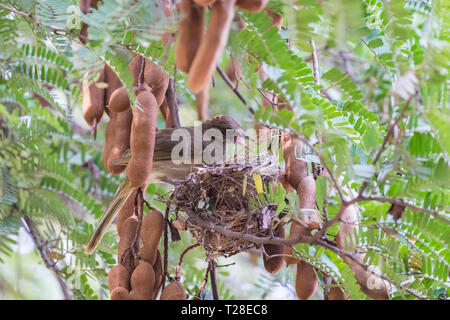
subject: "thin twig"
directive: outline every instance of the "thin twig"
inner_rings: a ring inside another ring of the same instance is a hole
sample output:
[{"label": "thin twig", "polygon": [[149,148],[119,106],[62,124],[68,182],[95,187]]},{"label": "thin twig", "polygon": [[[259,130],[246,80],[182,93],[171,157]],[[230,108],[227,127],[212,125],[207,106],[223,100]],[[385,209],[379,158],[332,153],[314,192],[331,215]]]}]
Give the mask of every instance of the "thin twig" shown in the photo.
[{"label": "thin twig", "polygon": [[70,295],[66,284],[60,276],[61,272],[56,266],[56,262],[47,255],[47,249],[43,243],[41,242],[39,234],[32,221],[27,215],[22,218],[22,223],[25,229],[32,239],[35,245],[38,250],[43,261],[46,267],[50,270],[54,272],[56,277],[59,284],[65,300],[72,300]]},{"label": "thin twig", "polygon": [[189,251],[200,245],[201,244],[196,243],[196,244],[191,245],[184,250],[181,254],[177,265],[176,268],[176,273],[175,278],[178,282],[180,279],[180,277],[181,265],[183,261],[184,257],[188,251]]},{"label": "thin twig", "polygon": [[314,81],[316,85],[319,85],[320,81],[318,69],[318,64],[317,53],[315,44],[314,40],[310,39],[310,44],[312,48],[312,60],[314,76]]},{"label": "thin twig", "polygon": [[213,260],[212,259],[209,263],[211,267],[210,268],[210,273],[211,285],[212,293],[214,300],[220,300],[219,295],[217,284],[216,273],[216,262]]},{"label": "thin twig", "polygon": [[[232,82],[225,73],[218,65],[217,68],[216,68],[219,74],[228,86],[236,95],[241,101],[244,105],[247,105],[247,103],[245,99],[240,92],[236,86],[234,86]],[[254,111],[252,107],[249,107],[250,112],[254,115]]]}]

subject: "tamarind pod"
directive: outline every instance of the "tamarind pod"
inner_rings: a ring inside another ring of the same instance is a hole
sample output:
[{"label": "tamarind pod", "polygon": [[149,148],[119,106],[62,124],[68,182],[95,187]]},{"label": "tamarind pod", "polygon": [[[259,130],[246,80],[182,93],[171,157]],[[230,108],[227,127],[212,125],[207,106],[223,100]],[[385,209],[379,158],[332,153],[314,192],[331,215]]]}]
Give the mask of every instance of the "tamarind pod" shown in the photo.
[{"label": "tamarind pod", "polygon": [[299,155],[301,148],[302,144],[299,140],[294,138],[287,134],[284,134],[282,138],[283,152],[285,163],[287,179],[293,188],[297,189],[301,179],[308,175],[307,165],[304,161],[297,159],[295,152]]},{"label": "tamarind pod", "polygon": [[[300,223],[293,221],[291,224],[289,239],[295,238],[299,236],[300,235],[309,236],[311,235],[311,231],[307,228],[300,224]],[[297,264],[301,261],[300,260],[293,257],[291,257],[285,256],[285,260],[287,265],[293,264]],[[292,254],[292,250],[291,248],[286,246],[284,250],[284,254],[290,255]]]},{"label": "tamarind pod", "polygon": [[148,60],[145,61],[144,76],[144,80],[147,85],[151,88],[152,93],[156,99],[158,107],[161,106],[165,98],[165,94],[167,90],[169,82],[169,76],[163,71],[161,67]]},{"label": "tamarind pod", "polygon": [[279,30],[281,29],[283,21],[283,17],[277,13],[269,9],[265,9],[266,12],[270,18],[271,18],[272,22],[268,28],[275,27]]},{"label": "tamarind pod", "polygon": [[[343,291],[338,287],[331,287],[329,290],[328,296],[328,300],[346,300]],[[336,284],[333,280],[331,284],[336,285]]]},{"label": "tamarind pod", "polygon": [[110,294],[111,298],[111,300],[131,300],[130,294],[129,294],[128,290],[122,287],[116,287],[116,288],[112,290]]},{"label": "tamarind pod", "polygon": [[105,104],[108,105],[110,104],[111,96],[114,91],[119,88],[123,87],[123,83],[111,67],[106,64],[105,65],[105,78],[108,85],[106,89],[106,93]]},{"label": "tamarind pod", "polygon": [[[89,126],[94,127],[99,123],[102,117],[105,103],[104,97],[105,93],[105,89],[97,87],[96,83],[91,83],[88,87],[87,85],[89,81],[88,79],[83,80],[82,99],[82,112],[85,120]],[[103,67],[99,72],[99,79],[95,82],[105,82],[105,73]]]},{"label": "tamarind pod", "polygon": [[182,0],[179,6],[180,15],[185,16],[179,21],[178,32],[178,40],[175,49],[175,59],[177,68],[183,72],[188,72],[190,68],[201,42],[204,28],[204,8],[198,6],[191,0]]},{"label": "tamarind pod", "polygon": [[282,185],[286,192],[287,193],[293,192],[294,190],[292,186],[290,184],[287,179],[286,173],[282,173],[279,178],[279,181]]},{"label": "tamarind pod", "polygon": [[123,224],[122,236],[120,238],[118,248],[118,262],[120,263],[122,256],[127,250],[131,250],[135,237],[136,233],[138,232],[139,222],[138,218],[137,217],[133,215],[128,218]]},{"label": "tamarind pod", "polygon": [[[93,8],[97,9],[99,0],[80,0],[80,11],[84,14],[86,14],[90,12],[92,7]],[[88,25],[82,21],[82,25],[79,38],[82,43],[85,44],[87,40],[88,36]]]},{"label": "tamarind pod", "polygon": [[200,6],[205,7],[210,5],[214,3],[216,1],[214,0],[194,0],[195,3]]},{"label": "tamarind pod", "polygon": [[[308,175],[301,179],[297,188],[297,193],[299,197],[301,209],[315,209],[316,201],[316,186],[315,181],[312,175]],[[306,225],[310,229],[319,229],[321,225],[321,221],[317,213],[309,215],[302,215],[302,220]]]},{"label": "tamarind pod", "polygon": [[217,63],[227,42],[230,28],[234,13],[234,5],[236,0],[218,0],[213,3],[210,15],[210,23],[207,32],[203,38],[190,68],[188,76],[188,87],[193,93],[197,93],[204,89],[208,84],[217,66]]},{"label": "tamarind pod", "polygon": [[318,279],[313,266],[304,261],[300,261],[297,265],[296,282],[295,287],[297,295],[300,300],[308,300],[315,292],[318,286]]},{"label": "tamarind pod", "polygon": [[[119,237],[121,237],[122,236],[123,224],[127,219],[135,213],[135,198],[137,193],[137,189],[132,192],[119,211],[116,226]],[[145,194],[147,187],[147,185],[142,185],[141,188],[143,194]],[[139,207],[140,203],[138,203]],[[140,198],[139,201],[141,201]]]},{"label": "tamarind pod", "polygon": [[126,87],[123,86],[115,90],[112,94],[109,103],[109,107],[110,111],[118,113],[123,112],[130,108],[130,102],[128,94]]},{"label": "tamarind pod", "polygon": [[[283,254],[284,252],[284,246],[280,245],[270,244],[264,244],[263,247],[268,256],[266,257],[263,253],[263,260],[266,271],[272,274],[276,273],[280,270],[283,265],[284,260],[284,256],[269,257],[272,255]],[[280,227],[277,227],[277,230],[275,230],[275,237],[285,238],[285,230],[284,226]]]},{"label": "tamarind pod", "polygon": [[133,108],[133,118],[131,127],[130,142],[130,147],[132,155],[128,165],[127,174],[131,187],[136,188],[146,183],[147,179],[150,174],[152,169],[154,148],[155,143],[157,103],[155,98],[151,92],[151,90],[147,88],[137,95],[136,100],[140,107]]},{"label": "tamarind pod", "polygon": [[114,112],[109,112],[110,120],[107,125],[105,131],[105,144],[102,159],[106,169],[112,174],[121,174],[125,169],[127,165],[120,165],[114,164],[114,161],[120,158],[124,152],[130,148],[130,132],[132,124],[133,115],[131,109],[127,109],[126,111],[118,113]]},{"label": "tamarind pod", "polygon": [[268,2],[268,0],[237,0],[236,2],[236,6],[244,10],[251,12],[258,12],[264,10]]},{"label": "tamarind pod", "polygon": [[141,260],[133,272],[130,280],[131,286],[130,297],[134,300],[151,300],[153,296],[153,291],[155,283],[155,274],[153,268],[153,266],[145,261]]},{"label": "tamarind pod", "polygon": [[159,250],[157,250],[156,261],[153,267],[155,274],[155,284],[153,290],[153,300],[155,300],[162,285],[163,273],[162,259]]},{"label": "tamarind pod", "polygon": [[160,110],[165,121],[165,128],[168,128],[172,127],[172,124],[169,106],[168,105],[167,99],[164,99],[163,102],[160,107]]},{"label": "tamarind pod", "polygon": [[[388,289],[385,283],[382,279],[368,271],[367,271],[356,262],[347,258],[343,258],[355,275],[355,278],[360,286],[361,287],[361,291],[371,298],[377,300],[382,300],[389,299],[389,294]],[[344,209],[341,215],[341,221],[338,232],[335,239],[338,248],[346,252],[353,252],[356,248],[355,229],[358,229],[358,217],[353,204]],[[353,253],[354,258],[362,262],[364,258],[365,254],[359,253]]]},{"label": "tamarind pod", "polygon": [[242,75],[242,71],[240,67],[238,62],[234,59],[231,59],[226,69],[226,74],[229,79],[234,83],[236,83],[241,79]]},{"label": "tamarind pod", "polygon": [[183,286],[179,281],[173,281],[166,287],[163,290],[160,297],[160,300],[186,300],[187,296]]},{"label": "tamarind pod", "polygon": [[115,265],[110,271],[108,275],[108,285],[110,293],[112,293],[112,292],[115,288],[120,287],[124,288],[128,290],[129,289],[130,279],[130,274],[128,270],[123,265],[119,264]]},{"label": "tamarind pod", "polygon": [[157,258],[157,248],[164,229],[164,216],[160,212],[153,208],[152,210],[144,219],[142,223],[141,232],[141,238],[143,243],[143,247],[139,250],[138,255],[143,259],[149,263],[154,265]]},{"label": "tamarind pod", "polygon": [[198,120],[203,121],[207,120],[207,114],[209,102],[209,84],[208,86],[195,95],[196,99],[196,105],[198,117]]}]

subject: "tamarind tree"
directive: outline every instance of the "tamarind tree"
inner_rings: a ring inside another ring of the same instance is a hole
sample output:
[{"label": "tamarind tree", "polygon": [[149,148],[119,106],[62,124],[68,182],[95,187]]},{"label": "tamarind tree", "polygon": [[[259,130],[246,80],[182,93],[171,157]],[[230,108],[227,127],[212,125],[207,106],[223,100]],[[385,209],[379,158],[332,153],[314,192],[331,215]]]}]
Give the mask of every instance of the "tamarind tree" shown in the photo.
[{"label": "tamarind tree", "polygon": [[[85,1],[63,0],[0,0],[0,289],[0,297],[36,298],[40,295],[15,287],[8,275],[20,259],[31,263],[21,265],[22,270],[41,263],[48,271],[45,279],[33,279],[42,287],[51,278],[64,299],[109,299],[108,272],[122,272],[118,232],[109,228],[94,254],[86,255],[84,250],[96,225],[126,173],[114,172],[102,161],[103,153],[119,144],[106,145],[107,136],[125,127],[106,128],[116,111],[137,112],[136,87],[145,83],[161,111],[156,122],[159,129],[190,124],[196,119],[204,120],[220,113],[238,118],[242,126],[281,130],[279,164],[283,173],[279,179],[282,190],[263,190],[267,198],[281,206],[286,197],[288,205],[275,211],[283,224],[264,238],[230,230],[202,221],[200,227],[232,239],[250,241],[259,249],[227,259],[205,261],[205,252],[190,233],[177,226],[166,205],[172,186],[152,183],[132,195],[128,210],[140,212],[139,227],[154,209],[166,214],[163,238],[152,251],[152,263],[140,263],[133,271],[148,269],[156,275],[157,261],[163,287],[174,291],[161,293],[156,283],[148,293],[133,288],[135,296],[174,299],[250,298],[349,299],[447,299],[449,295],[450,202],[448,72],[450,10],[444,0],[326,0],[270,0],[251,5],[246,1],[141,1],[121,0]],[[90,85],[102,92],[101,112],[86,123],[81,108],[84,92]],[[235,289],[238,271],[258,276]],[[108,101],[113,95],[111,88],[121,89],[120,103],[108,108]],[[20,248],[26,238],[34,244],[34,255],[23,253]],[[120,146],[121,152],[129,147],[129,130],[125,128],[126,143]],[[133,72],[128,64],[135,56],[141,57]],[[113,286],[129,287],[130,274],[125,285],[118,280]],[[128,289],[115,294],[128,298]],[[258,176],[252,182],[259,193]],[[145,230],[129,241],[147,234]],[[154,89],[163,82],[165,89]]]}]

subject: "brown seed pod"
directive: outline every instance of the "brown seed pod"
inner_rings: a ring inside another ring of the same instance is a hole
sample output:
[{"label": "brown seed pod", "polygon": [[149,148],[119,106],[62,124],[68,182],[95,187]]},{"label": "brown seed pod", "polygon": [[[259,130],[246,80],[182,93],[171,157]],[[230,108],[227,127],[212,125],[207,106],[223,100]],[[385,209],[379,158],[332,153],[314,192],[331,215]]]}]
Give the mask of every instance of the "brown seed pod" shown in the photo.
[{"label": "brown seed pod", "polygon": [[123,83],[111,67],[106,64],[105,65],[105,79],[108,85],[106,89],[106,93],[105,104],[109,105],[112,93],[117,89],[123,86]]},{"label": "brown seed pod", "polygon": [[[361,291],[371,298],[377,300],[384,300],[389,299],[389,293],[385,282],[379,277],[367,271],[356,262],[345,257],[344,260],[349,266],[354,273],[357,281],[361,288]],[[335,238],[338,248],[346,252],[353,252],[356,248],[356,240],[354,234],[356,228],[357,230],[359,221],[357,214],[353,205],[346,207],[341,216],[341,223],[339,226],[339,230]],[[360,253],[353,253],[354,258],[362,262],[364,258],[364,254]]]},{"label": "brown seed pod", "polygon": [[[294,221],[291,224],[289,239],[295,238],[299,236],[300,235],[309,236],[311,235],[311,231],[307,228],[300,224]],[[293,264],[297,264],[301,261],[300,260],[293,257],[289,257],[285,256],[285,260],[287,265]],[[290,255],[292,254],[292,249],[289,247],[285,247],[284,253]]]},{"label": "brown seed pod", "polygon": [[89,85],[87,85],[90,81],[86,78],[83,82],[82,97],[82,112],[85,120],[89,126],[94,127],[99,123],[102,117],[105,103],[105,88],[99,88],[96,83],[101,82],[105,82],[105,72],[103,67],[99,72],[99,76],[97,80]]},{"label": "brown seed pod", "polygon": [[141,232],[141,238],[143,243],[143,247],[139,250],[138,255],[143,259],[149,263],[154,265],[157,258],[157,248],[164,229],[164,216],[160,212],[153,208],[152,210],[144,219],[142,223]]},{"label": "brown seed pod", "polygon": [[295,287],[297,295],[300,300],[308,300],[315,292],[318,286],[318,279],[313,267],[305,261],[301,261],[297,266],[296,282]]},{"label": "brown seed pod", "polygon": [[162,69],[162,68],[148,60],[147,59],[145,63],[144,76],[144,80],[147,85],[151,88],[152,93],[156,99],[158,106],[162,105],[165,98],[165,94],[167,90],[169,82],[169,77]]},{"label": "brown seed pod", "polygon": [[287,177],[286,173],[283,172],[280,176],[279,181],[282,185],[286,192],[287,193],[293,192],[294,190],[292,186],[290,184],[287,179]]},{"label": "brown seed pod", "polygon": [[128,290],[122,287],[118,287],[113,290],[110,292],[111,300],[131,300],[130,294],[129,294]]},{"label": "brown seed pod", "polygon": [[160,110],[165,121],[165,128],[168,128],[172,127],[172,123],[171,119],[170,110],[167,101],[167,99],[164,99],[164,100],[160,107]]},{"label": "brown seed pod", "polygon": [[244,10],[251,12],[258,12],[264,10],[268,2],[268,0],[237,0],[236,2],[236,6]]},{"label": "brown seed pod", "polygon": [[[86,14],[90,12],[92,7],[93,8],[97,9],[99,0],[80,0],[80,9],[83,14]],[[83,22],[82,25],[79,38],[82,43],[85,44],[87,40],[88,36],[88,26],[87,24]]]},{"label": "brown seed pod", "polygon": [[105,140],[104,151],[102,157],[103,162],[107,171],[113,174],[121,174],[125,169],[127,165],[114,165],[114,161],[120,158],[124,152],[130,148],[130,132],[132,124],[132,119],[133,117],[131,109],[125,111],[120,113],[113,112],[109,112],[110,119],[105,130]]},{"label": "brown seed pod", "polygon": [[[315,209],[316,201],[316,188],[315,181],[312,175],[305,176],[301,179],[297,188],[297,193],[299,197],[301,209]],[[302,215],[302,220],[309,229],[320,229],[321,221],[319,217],[317,212],[310,215]]]},{"label": "brown seed pod", "polygon": [[[120,238],[122,235],[123,225],[126,220],[135,213],[135,200],[137,191],[137,190],[133,191],[124,204],[120,210],[118,215],[117,222],[117,232]],[[142,193],[145,194],[147,186],[148,185],[145,185],[141,186]],[[140,203],[138,203],[139,207]],[[137,200],[141,201],[140,199]]]},{"label": "brown seed pod", "polygon": [[179,6],[180,15],[185,16],[180,20],[178,28],[178,40],[175,49],[175,59],[178,70],[179,69],[183,72],[188,72],[190,68],[201,42],[204,26],[204,8],[201,7],[194,4],[193,0],[182,0]]},{"label": "brown seed pod", "polygon": [[[328,294],[328,300],[346,300],[343,291],[338,287],[331,287]],[[336,285],[336,284],[333,280],[331,284]]]},{"label": "brown seed pod", "polygon": [[120,238],[118,249],[118,262],[120,263],[121,259],[125,252],[131,250],[139,225],[139,221],[137,217],[133,215],[127,219],[125,221],[123,224],[122,235]]},{"label": "brown seed pod", "polygon": [[136,99],[138,106],[133,107],[133,119],[131,128],[130,145],[132,156],[128,164],[127,175],[130,181],[131,186],[136,188],[146,183],[147,179],[151,172],[152,168],[156,129],[157,107],[157,102],[150,89],[148,88],[139,93]]},{"label": "brown seed pod", "polygon": [[[264,244],[263,247],[268,256],[263,255],[263,260],[266,271],[272,274],[276,273],[280,270],[283,265],[284,260],[284,256],[278,256],[270,258],[269,256],[273,255],[284,254],[284,248],[282,245],[268,244]],[[277,227],[274,233],[274,237],[285,238],[285,230],[284,226],[280,227]]]},{"label": "brown seed pod", "polygon": [[265,10],[268,15],[272,20],[272,22],[268,28],[275,27],[279,30],[281,29],[283,21],[283,17],[277,13],[269,9],[265,9]]},{"label": "brown seed pod", "polygon": [[186,300],[187,296],[183,286],[179,281],[173,281],[166,287],[164,289],[161,294],[160,299],[161,300]]},{"label": "brown seed pod", "polygon": [[130,102],[128,94],[126,87],[122,86],[114,91],[110,97],[109,106],[110,111],[118,113],[123,112],[129,109],[130,107]]},{"label": "brown seed pod", "polygon": [[162,259],[159,250],[157,250],[156,261],[153,267],[155,274],[155,283],[153,291],[153,299],[157,299],[156,298],[160,289],[162,285],[163,273]]},{"label": "brown seed pod", "polygon": [[188,88],[194,93],[198,93],[206,87],[210,81],[217,65],[217,63],[227,42],[230,28],[234,13],[234,8],[235,0],[218,0],[214,2],[211,10],[209,27],[205,35],[202,40],[191,66],[188,76]]},{"label": "brown seed pod", "polygon": [[205,7],[210,5],[214,3],[217,0],[194,0],[195,3],[200,6]]},{"label": "brown seed pod", "polygon": [[196,105],[198,117],[198,120],[203,121],[207,120],[207,114],[209,102],[209,84],[208,86],[195,95],[196,99]]},{"label": "brown seed pod", "polygon": [[241,67],[240,67],[238,62],[234,59],[231,59],[226,69],[226,74],[229,79],[234,83],[236,83],[240,80],[242,76],[242,72]]},{"label": "brown seed pod", "polygon": [[131,278],[131,286],[130,297],[135,300],[151,300],[153,297],[153,293],[155,282],[155,274],[153,268],[153,266],[145,261],[140,260],[138,265],[133,272]]},{"label": "brown seed pod", "polygon": [[127,268],[120,264],[118,264],[111,269],[108,275],[108,285],[110,293],[112,293],[112,292],[115,288],[120,287],[124,288],[128,290],[129,289],[130,279],[130,274]]},{"label": "brown seed pod", "polygon": [[[294,138],[287,134],[282,136],[283,152],[285,163],[287,179],[293,188],[297,189],[301,179],[308,175],[307,165],[304,161],[297,159],[301,150],[302,145],[300,141]],[[297,157],[295,156],[297,152]]]}]

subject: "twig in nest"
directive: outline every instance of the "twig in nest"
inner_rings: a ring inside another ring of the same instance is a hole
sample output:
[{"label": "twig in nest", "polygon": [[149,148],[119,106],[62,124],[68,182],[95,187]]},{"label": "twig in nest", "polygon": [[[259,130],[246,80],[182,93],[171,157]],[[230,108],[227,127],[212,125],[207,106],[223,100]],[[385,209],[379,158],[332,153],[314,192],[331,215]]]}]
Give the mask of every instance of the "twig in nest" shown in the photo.
[{"label": "twig in nest", "polygon": [[179,281],[180,279],[181,265],[183,261],[185,254],[192,249],[199,246],[199,244],[197,243],[188,247],[184,250],[180,256],[179,261],[176,267],[176,271],[175,280]]}]

